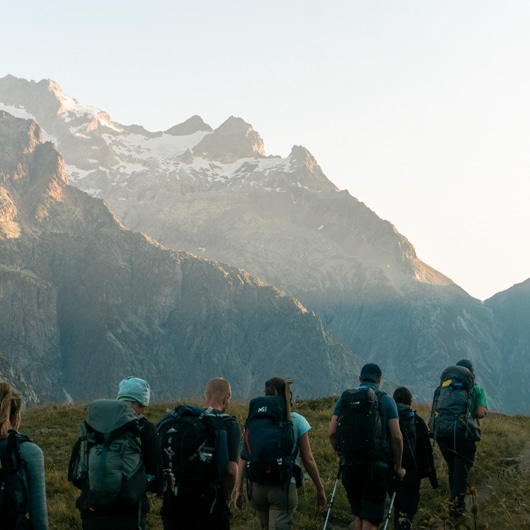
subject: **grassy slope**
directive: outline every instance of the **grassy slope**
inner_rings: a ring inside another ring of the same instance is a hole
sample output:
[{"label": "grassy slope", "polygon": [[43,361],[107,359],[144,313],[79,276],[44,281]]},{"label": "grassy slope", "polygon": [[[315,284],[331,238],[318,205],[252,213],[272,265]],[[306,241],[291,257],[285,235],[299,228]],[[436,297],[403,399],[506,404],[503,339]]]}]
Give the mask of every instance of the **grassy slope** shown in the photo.
[{"label": "grassy slope", "polygon": [[[478,445],[476,460],[470,475],[470,481],[475,492],[476,506],[472,509],[476,514],[468,528],[530,528],[530,460],[525,447],[530,429],[530,417],[511,417],[490,413],[482,423],[483,439]],[[51,529],[69,530],[81,528],[75,501],[78,491],[65,480],[71,447],[77,436],[77,424],[84,419],[87,410],[82,406],[61,405],[34,408],[24,412],[21,432],[30,436],[44,451],[46,460],[46,477]],[[337,465],[326,435],[334,400],[328,398],[300,403],[295,406],[296,410],[305,416],[313,427],[310,436],[311,444],[329,499],[336,479]],[[444,502],[448,494],[446,469],[443,460],[438,460],[440,488],[432,491],[427,479],[423,481],[420,508],[415,521],[415,528],[450,528],[443,522]],[[311,530],[322,529],[326,513],[317,513],[315,506],[315,490],[310,480],[299,490],[299,506],[295,525],[296,529]],[[331,516],[329,530],[348,528],[351,519],[343,488],[339,486]],[[232,529],[249,530],[258,529],[250,510],[241,516],[234,510]],[[167,405],[154,405],[149,408],[146,416],[155,422],[164,416]],[[153,512],[149,519],[149,529],[162,529],[157,513],[160,501],[153,499]],[[246,413],[246,404],[232,403],[229,411],[243,424]],[[417,412],[426,419],[428,413],[426,407],[420,405]]]}]

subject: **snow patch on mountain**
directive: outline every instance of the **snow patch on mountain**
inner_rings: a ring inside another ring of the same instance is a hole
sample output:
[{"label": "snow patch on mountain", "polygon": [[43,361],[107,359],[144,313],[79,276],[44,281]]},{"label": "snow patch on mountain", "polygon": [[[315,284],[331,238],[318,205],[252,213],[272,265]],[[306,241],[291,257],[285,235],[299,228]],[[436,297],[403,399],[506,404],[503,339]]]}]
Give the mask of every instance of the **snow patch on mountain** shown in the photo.
[{"label": "snow patch on mountain", "polygon": [[[27,109],[21,106],[13,106],[0,103],[0,111],[4,111],[8,113],[17,118],[26,119],[30,120],[37,121],[36,117],[34,115],[27,111]],[[57,145],[58,141],[56,137],[45,131],[42,127],[41,129],[43,136],[43,140],[51,142]]]}]

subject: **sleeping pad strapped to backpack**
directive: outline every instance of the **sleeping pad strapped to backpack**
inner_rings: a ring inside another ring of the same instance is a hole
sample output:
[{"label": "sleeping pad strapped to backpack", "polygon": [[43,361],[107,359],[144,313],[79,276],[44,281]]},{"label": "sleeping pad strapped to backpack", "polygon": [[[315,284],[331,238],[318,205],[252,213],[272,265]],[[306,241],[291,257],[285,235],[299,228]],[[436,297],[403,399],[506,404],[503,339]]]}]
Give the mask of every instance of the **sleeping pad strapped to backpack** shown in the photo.
[{"label": "sleeping pad strapped to backpack", "polygon": [[147,476],[143,465],[140,435],[142,416],[135,411],[127,401],[104,399],[100,399],[90,403],[86,420],[79,426],[80,436],[74,446],[70,461],[68,479],[77,487],[83,490],[87,494],[81,496],[76,505],[82,511],[88,510],[95,513],[103,513],[111,508],[118,502],[123,505],[136,505],[147,490]]},{"label": "sleeping pad strapped to backpack", "polygon": [[440,384],[435,391],[433,399],[432,409],[429,424],[434,440],[440,438],[463,439],[476,441],[480,440],[480,430],[471,415],[470,408],[472,394],[474,386],[474,374],[466,368],[461,366],[450,366],[444,370],[440,379]]},{"label": "sleeping pad strapped to backpack", "polygon": [[173,473],[175,477],[175,485],[174,494],[178,495],[179,489],[188,494],[199,494],[204,493],[210,488],[219,486],[229,461],[227,436],[228,430],[224,420],[232,417],[224,413],[220,414],[213,412],[212,408],[204,409],[188,405],[181,405],[172,410],[168,410],[169,414],[157,424],[162,453],[163,467]]},{"label": "sleeping pad strapped to backpack", "polygon": [[289,414],[285,396],[275,395],[254,397],[249,404],[249,412],[245,424],[243,445],[241,456],[246,462],[246,476],[249,481],[258,483],[282,485],[289,482],[294,472],[296,453],[293,423],[289,418]]}]

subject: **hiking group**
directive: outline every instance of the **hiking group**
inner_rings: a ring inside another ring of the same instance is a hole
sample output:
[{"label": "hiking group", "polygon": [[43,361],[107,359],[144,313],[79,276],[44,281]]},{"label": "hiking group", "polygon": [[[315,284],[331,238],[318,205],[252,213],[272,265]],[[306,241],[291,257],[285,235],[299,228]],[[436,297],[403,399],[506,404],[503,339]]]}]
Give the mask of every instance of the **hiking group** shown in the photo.
[{"label": "hiking group", "polygon": [[[90,403],[85,421],[78,425],[79,436],[72,450],[68,470],[68,480],[81,491],[76,503],[84,530],[145,530],[150,504],[147,491],[162,498],[160,514],[165,530],[230,530],[230,504],[235,487],[234,507],[241,512],[250,505],[262,530],[291,530],[298,502],[297,492],[306,471],[316,488],[316,504],[322,512],[328,503],[309,439],[310,424],[292,408],[291,381],[275,376],[265,383],[264,395],[251,399],[243,432],[236,418],[227,413],[232,390],[225,378],[210,379],[204,390],[202,407],[179,404],[155,425],[143,415],[150,400],[150,386],[144,379],[129,377],[120,382],[116,399],[98,399]],[[447,464],[451,496],[452,522],[464,518],[468,472],[473,464],[477,440],[481,439],[477,420],[485,416],[488,404],[483,389],[475,384],[472,363],[466,359],[445,370],[433,398],[428,427],[412,408],[412,394],[406,386],[395,389],[392,397],[379,390],[383,373],[377,364],[367,364],[361,370],[358,388],[345,390],[334,407],[328,430],[329,441],[337,454],[338,472],[324,527],[328,524],[336,489],[341,477],[357,530],[376,529],[384,520],[386,529],[393,514],[393,529],[408,530],[418,509],[421,479],[428,477],[433,488],[438,487],[431,438],[437,444]],[[22,396],[5,382],[0,383],[0,530],[23,529],[48,530],[43,451],[26,437],[18,433]],[[385,517],[387,494],[392,499]]]}]

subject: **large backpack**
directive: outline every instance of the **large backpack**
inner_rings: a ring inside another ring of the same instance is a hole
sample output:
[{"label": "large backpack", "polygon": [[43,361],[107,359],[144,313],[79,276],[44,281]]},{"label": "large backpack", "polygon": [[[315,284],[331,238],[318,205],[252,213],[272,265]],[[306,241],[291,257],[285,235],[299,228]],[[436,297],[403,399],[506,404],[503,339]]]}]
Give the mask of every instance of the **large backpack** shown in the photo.
[{"label": "large backpack", "polygon": [[344,391],[341,397],[341,411],[338,418],[336,436],[336,449],[346,460],[348,464],[371,462],[378,460],[387,460],[383,448],[383,428],[381,414],[380,398],[385,392],[375,391],[370,386],[362,386],[357,389],[352,389]]},{"label": "large backpack", "polygon": [[199,494],[204,493],[210,488],[216,488],[220,483],[229,461],[227,437],[227,427],[225,420],[232,417],[227,414],[217,414],[210,408],[204,409],[188,405],[181,405],[172,410],[168,410],[168,415],[157,424],[162,453],[163,467],[171,471],[175,477],[175,486],[174,493],[178,494],[179,489],[191,494]]},{"label": "large backpack", "polygon": [[104,399],[99,399],[89,404],[87,417],[84,423],[79,425],[79,437],[73,448],[69,465],[68,480],[85,492],[78,500],[77,507],[82,511],[88,510],[94,513],[101,513],[110,509],[118,502],[123,505],[136,505],[147,490],[147,477],[143,463],[140,433],[143,416],[137,413],[127,401]]},{"label": "large backpack", "polygon": [[436,389],[434,393],[431,413],[429,424],[434,440],[441,438],[463,439],[476,441],[480,440],[480,431],[470,413],[471,398],[474,386],[474,375],[467,368],[459,366],[450,366],[444,370],[440,379],[440,384]]},{"label": "large backpack", "polygon": [[296,453],[294,430],[285,396],[276,395],[272,396],[261,396],[252,399],[249,404],[249,412],[245,424],[243,445],[241,455],[246,462],[246,476],[249,481],[265,484],[283,485],[289,482],[294,473]]},{"label": "large backpack", "polygon": [[31,522],[25,516],[27,510],[18,504],[16,493],[17,487],[21,482],[20,472],[25,463],[20,454],[20,445],[29,440],[29,438],[19,434],[14,430],[10,430],[7,437],[0,442],[0,529],[4,530],[14,530],[31,529]]},{"label": "large backpack", "polygon": [[401,403],[397,403],[399,418],[399,424],[403,439],[403,448],[402,465],[405,469],[416,468],[417,466],[416,455],[417,445],[416,422],[416,414],[408,405]]}]

